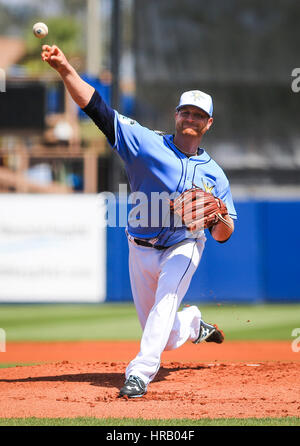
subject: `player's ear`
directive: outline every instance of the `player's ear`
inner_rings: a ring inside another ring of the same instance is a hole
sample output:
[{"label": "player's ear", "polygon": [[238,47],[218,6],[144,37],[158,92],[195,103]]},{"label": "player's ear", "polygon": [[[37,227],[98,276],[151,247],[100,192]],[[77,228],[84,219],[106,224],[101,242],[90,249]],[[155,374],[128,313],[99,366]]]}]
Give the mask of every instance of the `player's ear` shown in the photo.
[{"label": "player's ear", "polygon": [[208,131],[210,127],[211,127],[213,123],[213,119],[214,118],[210,117],[207,122],[207,127],[206,125],[207,129]]}]

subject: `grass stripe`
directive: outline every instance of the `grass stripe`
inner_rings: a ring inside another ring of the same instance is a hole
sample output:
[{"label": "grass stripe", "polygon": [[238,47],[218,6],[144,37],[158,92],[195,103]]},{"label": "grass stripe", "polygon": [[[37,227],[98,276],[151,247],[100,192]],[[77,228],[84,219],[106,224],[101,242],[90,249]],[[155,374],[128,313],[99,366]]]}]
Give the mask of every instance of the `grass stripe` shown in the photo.
[{"label": "grass stripe", "polygon": [[141,332],[134,308],[132,304],[110,305],[103,304],[95,305],[54,305],[26,305],[0,306],[0,327],[4,328],[6,332],[7,340],[11,341],[28,340],[36,341],[75,340],[120,339],[129,340],[138,338]]},{"label": "grass stripe", "polygon": [[41,362],[13,362],[11,363],[0,363],[0,369],[3,368],[10,368],[17,367],[32,366],[42,364]]},{"label": "grass stripe", "polygon": [[[92,340],[139,340],[141,335],[141,329],[137,318],[136,311],[132,303],[88,304],[54,304],[0,305],[0,327],[6,331],[7,341],[61,341]],[[293,329],[300,327],[300,304],[281,305],[277,304],[269,305],[233,305],[229,304],[213,305],[204,305],[200,303],[190,303],[194,305],[198,305],[202,312],[203,319],[212,323],[216,323],[225,331],[227,340],[292,340],[291,335]]]},{"label": "grass stripe", "polygon": [[300,426],[300,418],[295,417],[275,418],[238,418],[240,419],[234,418],[215,419],[205,418],[197,420],[185,419],[149,419],[149,420],[130,418],[94,418],[90,417],[86,418],[82,417],[72,418],[32,418],[14,418],[0,419],[0,426]]}]

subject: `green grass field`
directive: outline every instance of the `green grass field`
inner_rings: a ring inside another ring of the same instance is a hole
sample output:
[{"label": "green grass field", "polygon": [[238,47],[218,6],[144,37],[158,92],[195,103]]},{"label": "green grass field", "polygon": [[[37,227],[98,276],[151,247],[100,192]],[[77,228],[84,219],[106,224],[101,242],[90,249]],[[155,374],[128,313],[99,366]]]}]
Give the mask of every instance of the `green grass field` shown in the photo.
[{"label": "green grass field", "polygon": [[[131,340],[140,339],[141,331],[134,306],[130,302],[125,304],[73,305],[56,304],[50,305],[0,305],[0,328],[5,329],[7,341],[52,341],[93,340]],[[291,334],[293,329],[300,327],[300,304],[282,305],[234,305],[230,304],[214,305],[200,305],[203,317],[207,322],[216,323],[226,332],[226,340],[292,340]]]},{"label": "green grass field", "polygon": [[131,418],[122,418],[118,419],[114,418],[91,418],[78,417],[76,418],[16,418],[0,419],[0,426],[300,426],[300,418],[293,417],[279,418],[264,418],[260,419],[254,418],[236,419],[232,418],[217,419],[203,418],[198,420],[184,419],[166,419],[162,420],[154,419],[147,420]]},{"label": "green grass field", "polygon": [[[122,304],[74,305],[57,304],[17,305],[0,305],[0,328],[5,330],[7,341],[58,341],[93,340],[136,340],[140,338],[141,331],[133,304],[129,303]],[[203,305],[199,304],[204,320],[218,324],[226,333],[226,340],[292,340],[292,329],[300,327],[300,304],[282,305],[235,305],[231,304],[211,305]],[[0,419],[0,426],[300,426],[300,418],[290,417],[289,418],[239,419],[204,419],[194,420],[180,419],[170,420],[114,419],[79,418],[51,419],[28,418],[21,419]],[[15,364],[0,364],[0,367],[11,367]]]}]

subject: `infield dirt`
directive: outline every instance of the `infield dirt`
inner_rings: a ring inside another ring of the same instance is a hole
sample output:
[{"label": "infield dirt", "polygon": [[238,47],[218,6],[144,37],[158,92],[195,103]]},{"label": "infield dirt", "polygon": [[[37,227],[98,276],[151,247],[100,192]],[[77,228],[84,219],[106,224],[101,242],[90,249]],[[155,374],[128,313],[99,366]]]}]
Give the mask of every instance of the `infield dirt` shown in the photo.
[{"label": "infield dirt", "polygon": [[0,369],[0,418],[21,417],[76,417],[81,416],[100,417],[126,417],[150,419],[185,418],[197,419],[202,418],[216,418],[281,417],[300,416],[300,354],[292,351],[290,342],[283,341],[273,342],[246,341],[226,342],[221,345],[202,344],[198,345],[187,344],[177,350],[163,353],[161,369],[153,382],[149,385],[148,392],[144,397],[130,400],[118,397],[118,391],[124,381],[124,374],[127,364],[138,352],[139,344],[135,342],[95,342],[23,343],[8,343],[5,353],[0,354],[1,363],[18,362],[48,362],[31,366],[20,366]]}]

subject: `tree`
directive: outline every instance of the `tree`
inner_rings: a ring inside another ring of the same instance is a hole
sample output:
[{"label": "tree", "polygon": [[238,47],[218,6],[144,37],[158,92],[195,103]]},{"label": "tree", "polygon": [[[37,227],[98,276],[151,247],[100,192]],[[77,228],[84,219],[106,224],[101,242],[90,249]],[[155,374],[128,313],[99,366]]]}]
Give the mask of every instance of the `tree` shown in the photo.
[{"label": "tree", "polygon": [[[38,75],[49,70],[47,64],[43,63],[40,57],[41,49],[43,44],[54,44],[58,46],[67,54],[69,59],[76,59],[76,64],[80,69],[84,53],[84,46],[81,38],[82,32],[81,25],[75,18],[68,16],[63,16],[59,17],[52,17],[47,20],[47,24],[49,31],[48,36],[43,39],[37,39],[32,32],[32,26],[28,27],[25,35],[26,45],[26,55],[20,63],[26,67],[28,74],[33,75]],[[35,20],[31,18],[32,25],[36,22],[41,21],[37,17]]]}]

